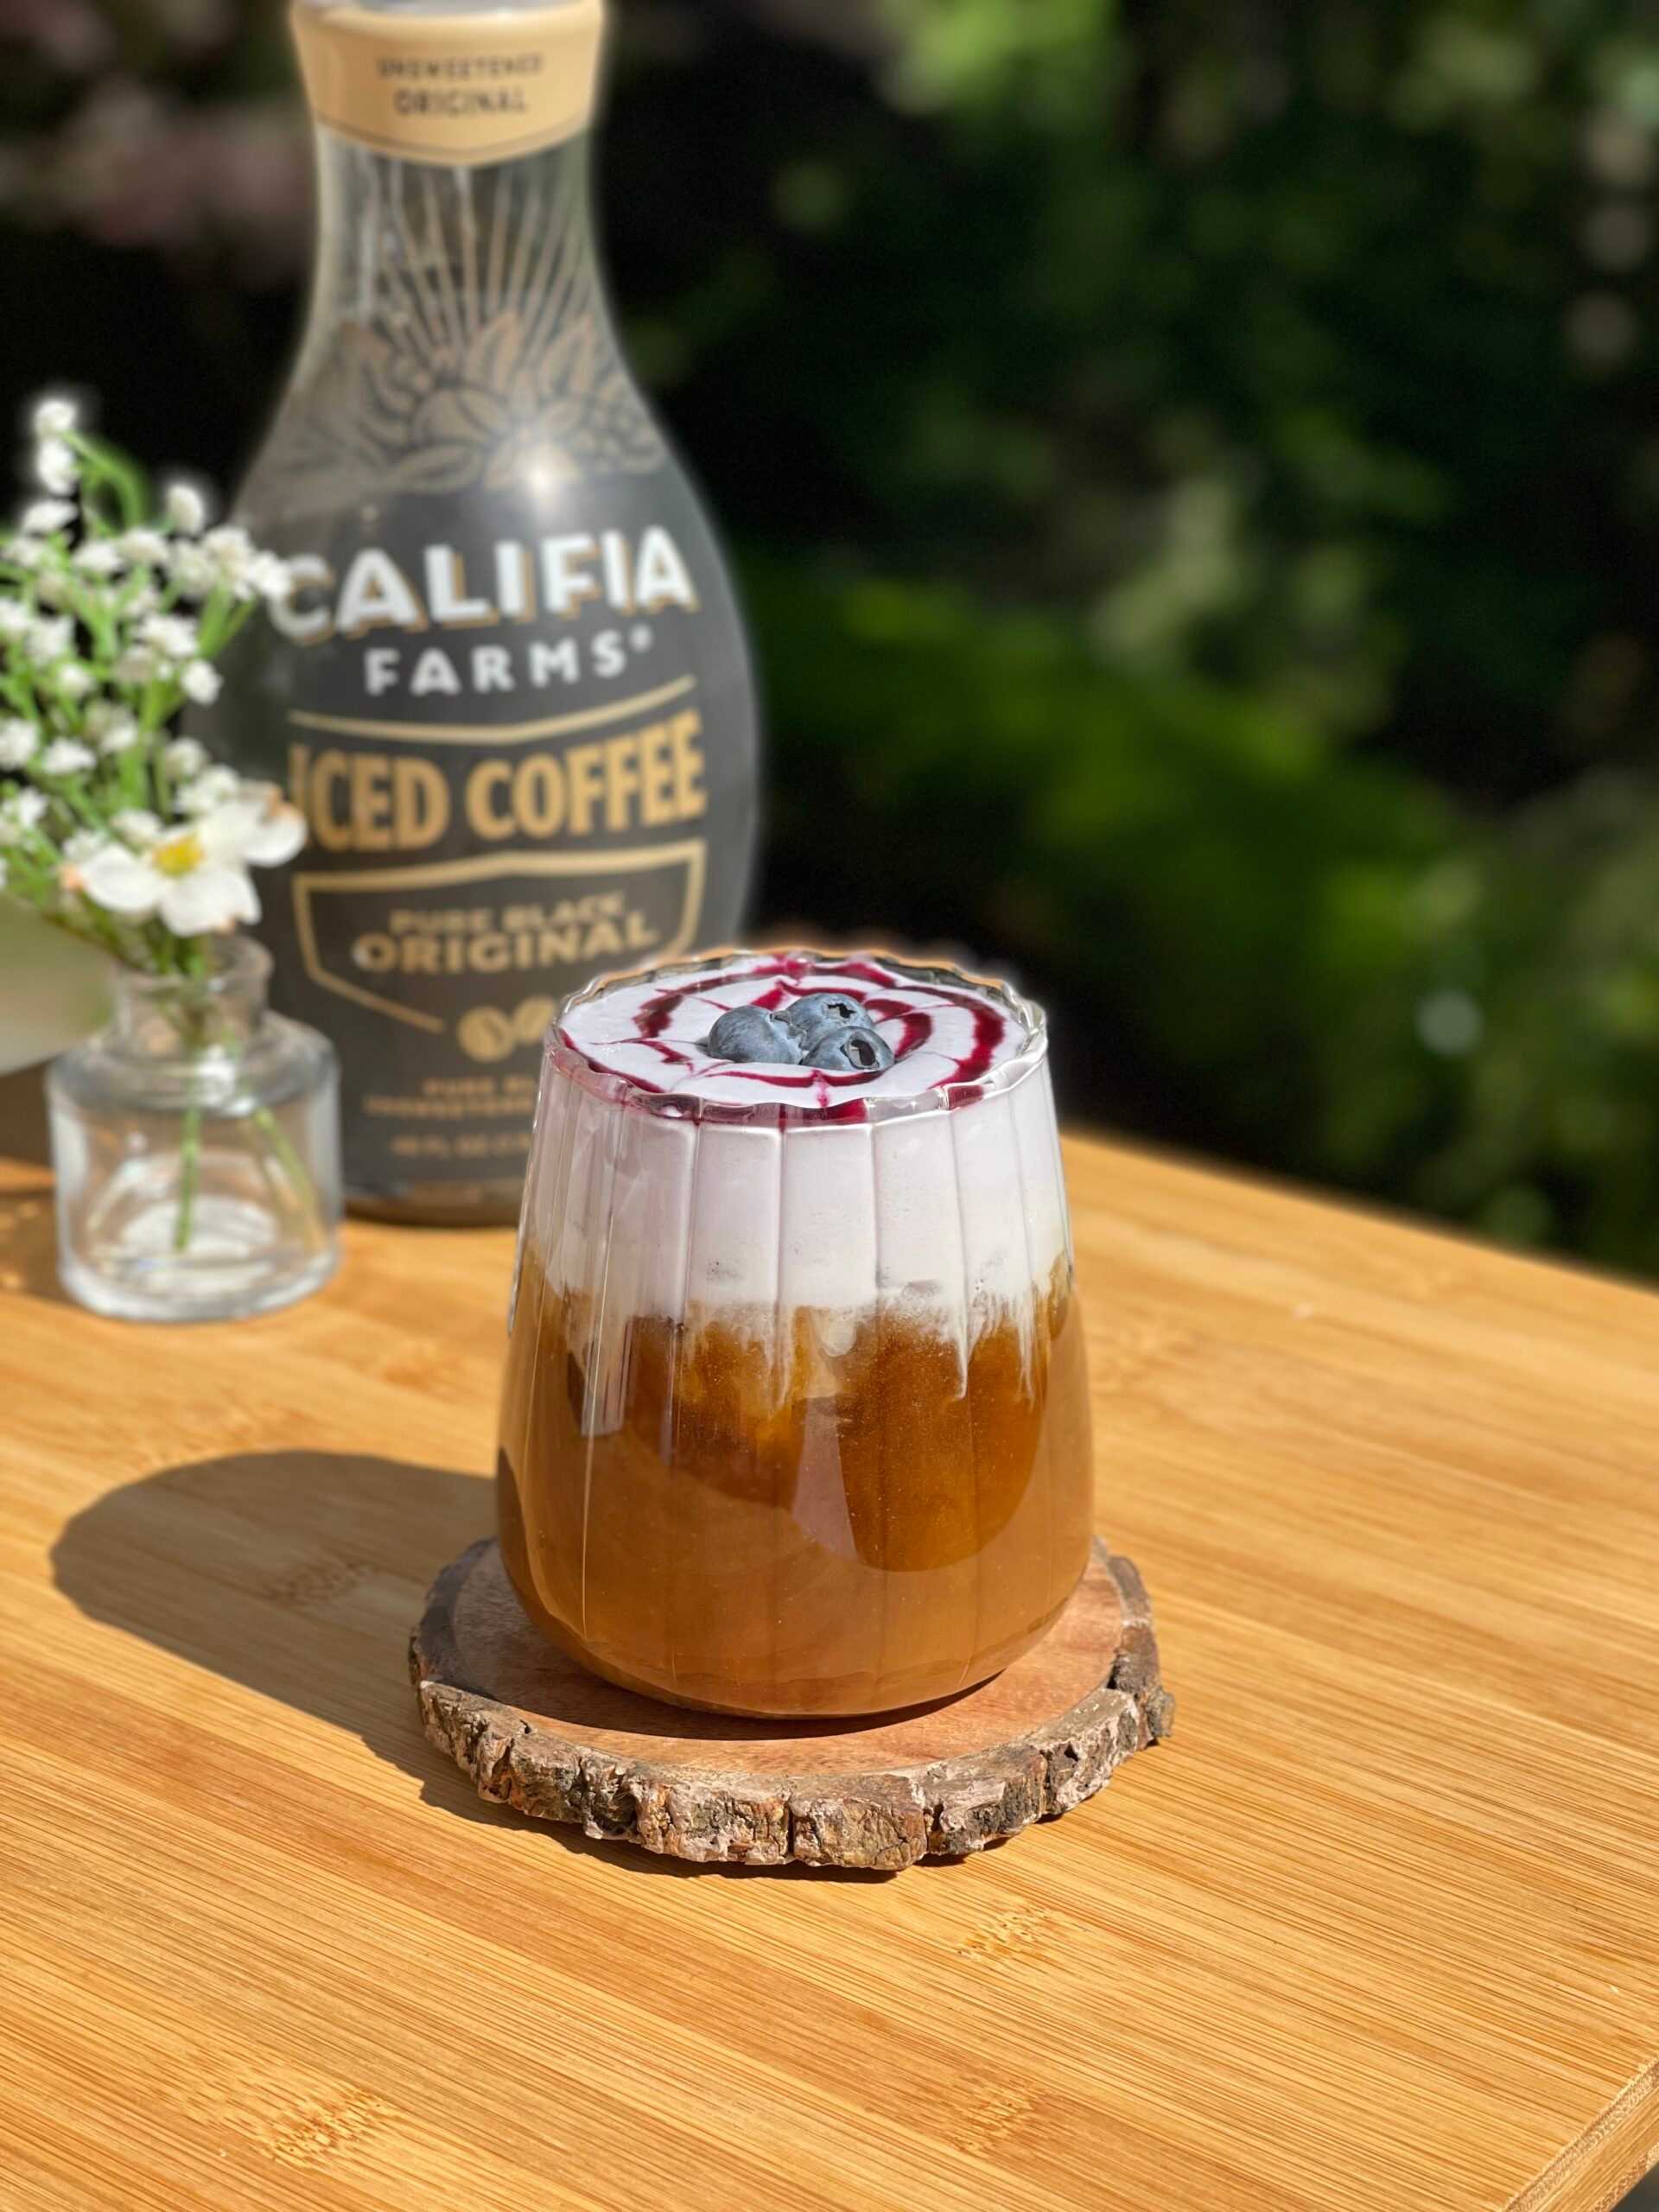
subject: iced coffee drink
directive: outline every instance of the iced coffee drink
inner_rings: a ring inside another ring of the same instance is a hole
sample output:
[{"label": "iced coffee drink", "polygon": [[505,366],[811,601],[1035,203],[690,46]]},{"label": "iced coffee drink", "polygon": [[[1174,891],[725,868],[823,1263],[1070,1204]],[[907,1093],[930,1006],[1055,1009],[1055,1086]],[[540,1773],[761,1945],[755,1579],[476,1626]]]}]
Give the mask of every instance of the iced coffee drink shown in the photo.
[{"label": "iced coffee drink", "polygon": [[524,1607],[549,1637],[602,1676],[673,1702],[741,1713],[795,1716],[873,1713],[950,1694],[990,1676],[1044,1634],[1077,1586],[1090,1544],[1093,1471],[1084,1351],[1042,1015],[1001,987],[879,956],[740,954],[599,985],[569,1003],[548,1040],[512,1298],[499,1468],[503,1553]]}]

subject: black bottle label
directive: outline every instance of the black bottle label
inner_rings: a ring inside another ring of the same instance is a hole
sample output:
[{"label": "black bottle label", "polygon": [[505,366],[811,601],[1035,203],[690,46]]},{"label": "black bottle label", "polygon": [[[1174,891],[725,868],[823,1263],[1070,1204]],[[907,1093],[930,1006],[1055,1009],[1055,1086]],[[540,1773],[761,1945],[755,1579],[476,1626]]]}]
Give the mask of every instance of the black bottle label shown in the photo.
[{"label": "black bottle label", "polygon": [[204,734],[242,769],[283,783],[308,818],[311,840],[285,879],[265,887],[275,1003],[328,1033],[342,1055],[346,1180],[353,1197],[442,1218],[507,1218],[517,1211],[546,1023],[559,999],[596,976],[732,938],[746,892],[755,827],[756,715],[744,632],[719,551],[696,499],[617,353],[591,250],[582,149],[465,171],[391,161],[334,143],[327,299],[289,395],[239,504],[243,520],[295,566],[296,590],[274,625],[251,625]]}]

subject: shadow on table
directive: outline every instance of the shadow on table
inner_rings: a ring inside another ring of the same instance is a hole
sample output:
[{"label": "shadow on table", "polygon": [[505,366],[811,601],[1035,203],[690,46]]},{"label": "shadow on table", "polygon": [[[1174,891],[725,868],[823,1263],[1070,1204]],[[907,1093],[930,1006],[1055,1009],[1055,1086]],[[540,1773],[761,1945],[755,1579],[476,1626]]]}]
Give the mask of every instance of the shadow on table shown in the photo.
[{"label": "shadow on table", "polygon": [[[388,1585],[421,1586],[493,1522],[493,1487],[485,1478],[405,1462],[357,1455],[290,1452],[236,1455],[172,1467],[110,1492],[67,1523],[52,1553],[56,1586],[85,1613],[269,1697],[354,1731],[375,1754],[419,1780],[424,1802],[463,1819],[536,1829],[570,1850],[624,1859],[623,1850],[486,1803],[423,1735],[404,1669],[408,1635],[416,1623],[389,1599]],[[626,1864],[656,1875],[884,1881],[892,1875],[849,1870],[692,1866],[626,1847]],[[344,1630],[358,1644],[360,1665],[324,1664],[322,1656]],[[717,1716],[696,1716],[718,1732]]]}]

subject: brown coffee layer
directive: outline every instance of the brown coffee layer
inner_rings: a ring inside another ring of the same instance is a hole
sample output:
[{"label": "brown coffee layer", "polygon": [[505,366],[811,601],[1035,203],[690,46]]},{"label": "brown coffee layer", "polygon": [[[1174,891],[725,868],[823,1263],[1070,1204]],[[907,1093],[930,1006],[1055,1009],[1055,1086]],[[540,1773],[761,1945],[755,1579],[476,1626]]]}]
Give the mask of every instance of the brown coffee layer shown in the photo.
[{"label": "brown coffee layer", "polygon": [[967,1352],[925,1317],[895,1306],[850,1315],[797,1311],[756,1330],[713,1317],[612,1319],[549,1286],[534,1250],[525,1255],[505,1388],[499,1480],[502,1551],[525,1608],[555,1642],[607,1677],[681,1703],[780,1716],[879,1712],[950,1694],[991,1675],[1033,1642],[1065,1603],[1084,1569],[1092,1521],[1092,1456],[1080,1316],[1063,1268],[1024,1317],[1007,1316],[983,1330]]}]

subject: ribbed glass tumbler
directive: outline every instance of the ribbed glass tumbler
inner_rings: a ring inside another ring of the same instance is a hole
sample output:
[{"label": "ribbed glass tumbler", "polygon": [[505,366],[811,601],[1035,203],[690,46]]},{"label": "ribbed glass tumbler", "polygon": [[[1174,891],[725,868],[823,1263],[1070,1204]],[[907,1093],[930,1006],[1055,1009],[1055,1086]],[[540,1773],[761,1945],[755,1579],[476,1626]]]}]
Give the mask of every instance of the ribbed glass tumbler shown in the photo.
[{"label": "ribbed glass tumbler", "polygon": [[[804,964],[796,988],[832,976],[878,1016],[899,976],[909,995],[888,1026],[902,1046],[927,995],[1018,1027],[1010,1054],[975,1078],[904,1090],[839,1078],[789,1096],[685,1096],[595,1062],[570,1040],[571,1004],[549,1036],[512,1298],[499,1467],[503,1554],[525,1609],[550,1637],[601,1675],[671,1702],[746,1714],[804,1716],[879,1713],[950,1694],[993,1675],[1039,1637],[1064,1607],[1087,1563],[1094,1468],[1084,1350],[1043,1015],[1009,993],[940,968]],[[746,986],[774,972],[748,954],[731,958]],[[688,968],[649,978],[660,1005]]]}]

